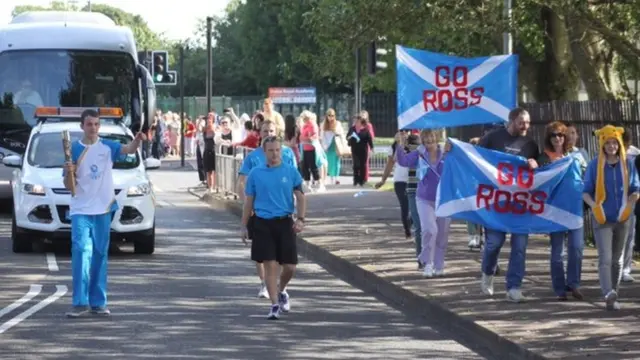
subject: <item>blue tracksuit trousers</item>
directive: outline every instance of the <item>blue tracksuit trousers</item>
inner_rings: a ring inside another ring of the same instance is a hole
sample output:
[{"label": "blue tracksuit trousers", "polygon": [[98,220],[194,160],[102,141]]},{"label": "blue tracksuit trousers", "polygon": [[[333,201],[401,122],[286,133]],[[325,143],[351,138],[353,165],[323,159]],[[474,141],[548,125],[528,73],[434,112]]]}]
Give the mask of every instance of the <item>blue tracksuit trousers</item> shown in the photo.
[{"label": "blue tracksuit trousers", "polygon": [[107,265],[110,237],[110,227],[112,219],[112,212],[99,215],[85,215],[77,214],[71,216],[72,240],[72,279],[73,287],[72,306],[90,306],[94,308],[105,308],[107,303]]}]

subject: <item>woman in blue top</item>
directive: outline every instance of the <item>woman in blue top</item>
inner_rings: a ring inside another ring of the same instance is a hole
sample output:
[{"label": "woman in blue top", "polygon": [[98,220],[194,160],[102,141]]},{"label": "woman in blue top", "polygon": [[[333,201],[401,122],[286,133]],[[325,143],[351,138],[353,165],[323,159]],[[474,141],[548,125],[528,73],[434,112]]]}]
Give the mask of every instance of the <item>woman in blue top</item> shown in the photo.
[{"label": "woman in blue top", "polygon": [[616,310],[620,308],[617,291],[621,277],[622,257],[629,224],[628,220],[639,197],[638,190],[639,184],[638,175],[632,162],[627,159],[622,137],[625,129],[608,125],[594,132],[598,139],[599,147],[599,155],[590,162],[587,168],[584,181],[583,199],[592,209],[594,220],[594,235],[598,253],[598,269],[600,286],[605,300],[607,310]]}]

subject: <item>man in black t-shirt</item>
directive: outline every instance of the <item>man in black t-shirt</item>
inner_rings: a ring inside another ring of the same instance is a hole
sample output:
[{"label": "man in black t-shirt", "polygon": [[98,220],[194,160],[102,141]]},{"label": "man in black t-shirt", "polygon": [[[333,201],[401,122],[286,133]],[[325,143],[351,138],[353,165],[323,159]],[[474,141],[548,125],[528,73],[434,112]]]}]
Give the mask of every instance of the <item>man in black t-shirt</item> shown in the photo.
[{"label": "man in black t-shirt", "polygon": [[[479,146],[489,149],[519,156],[526,158],[530,168],[534,169],[538,167],[537,160],[540,152],[537,143],[527,135],[530,124],[530,117],[527,111],[521,108],[516,108],[509,113],[509,121],[506,127],[495,130],[482,137],[479,142]],[[525,272],[526,251],[529,234],[511,234],[511,252],[506,277],[507,301],[520,302],[526,300],[520,289]],[[484,294],[493,295],[493,280],[500,251],[506,239],[506,233],[486,228],[486,241],[482,263],[482,278],[481,287]]]}]

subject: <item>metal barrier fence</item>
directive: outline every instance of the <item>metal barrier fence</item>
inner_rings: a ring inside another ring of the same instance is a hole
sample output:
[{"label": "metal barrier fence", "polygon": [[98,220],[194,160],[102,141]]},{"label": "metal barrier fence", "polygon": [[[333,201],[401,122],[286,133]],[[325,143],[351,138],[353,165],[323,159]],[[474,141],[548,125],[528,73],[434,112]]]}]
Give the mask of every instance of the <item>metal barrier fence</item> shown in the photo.
[{"label": "metal barrier fence", "polygon": [[[230,147],[221,145],[217,150],[216,154],[215,177],[216,191],[234,199],[238,199],[237,188],[237,183],[238,175],[243,159],[254,149],[243,147]],[[387,152],[379,152],[373,154],[369,159],[370,173],[377,175],[381,175],[387,161]],[[352,161],[351,157],[343,157],[341,160],[341,176],[352,175]]]},{"label": "metal barrier fence", "polygon": [[[220,146],[217,150],[215,161],[215,175],[216,193],[223,193],[225,197],[231,197],[238,200],[237,187],[238,173],[245,157],[253,149],[244,147],[236,147]],[[231,155],[227,154],[231,151]]]}]

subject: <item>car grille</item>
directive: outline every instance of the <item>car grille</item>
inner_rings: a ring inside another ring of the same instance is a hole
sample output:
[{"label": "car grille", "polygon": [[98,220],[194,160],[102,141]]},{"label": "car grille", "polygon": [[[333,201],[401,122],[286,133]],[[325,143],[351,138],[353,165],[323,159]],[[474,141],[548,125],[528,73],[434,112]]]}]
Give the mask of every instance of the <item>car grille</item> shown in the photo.
[{"label": "car grille", "polygon": [[67,205],[57,205],[56,208],[60,221],[65,224],[70,224],[70,220],[66,218],[66,213],[68,212],[69,208],[69,206]]},{"label": "car grille", "polygon": [[[70,191],[65,188],[52,188],[52,190],[55,194],[66,195],[70,194]],[[114,193],[117,195],[121,192],[121,189],[115,189]]]}]

